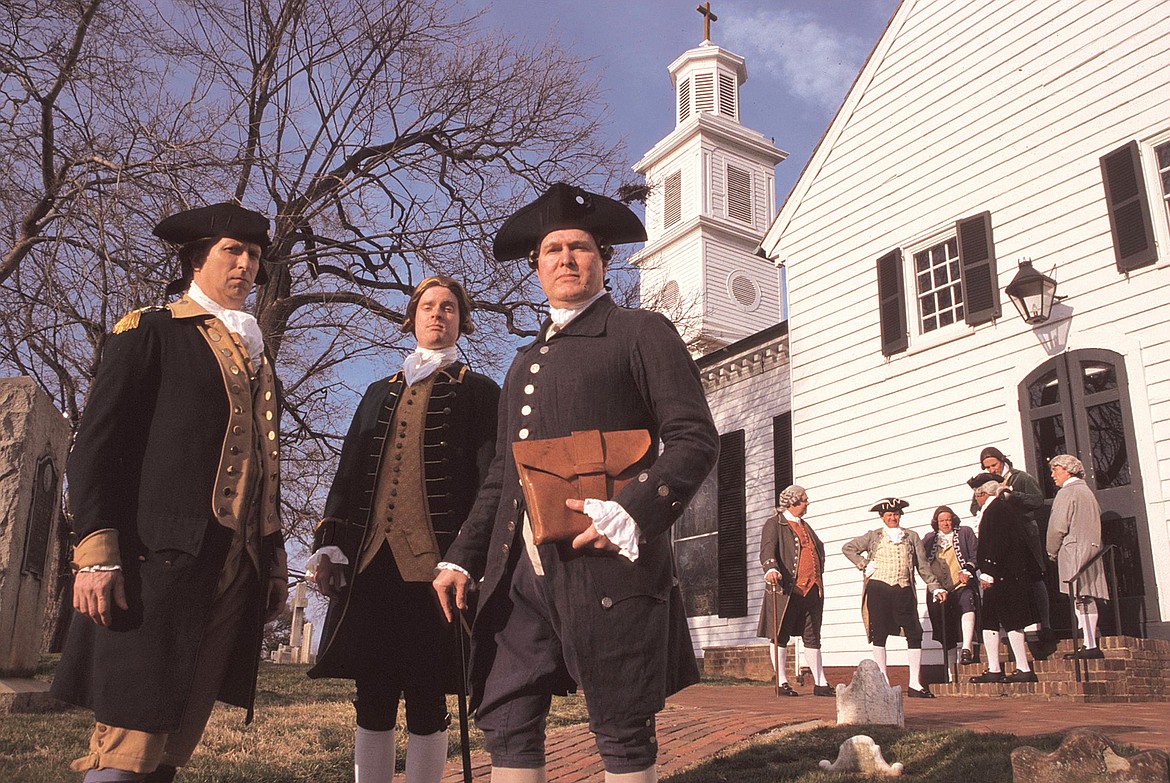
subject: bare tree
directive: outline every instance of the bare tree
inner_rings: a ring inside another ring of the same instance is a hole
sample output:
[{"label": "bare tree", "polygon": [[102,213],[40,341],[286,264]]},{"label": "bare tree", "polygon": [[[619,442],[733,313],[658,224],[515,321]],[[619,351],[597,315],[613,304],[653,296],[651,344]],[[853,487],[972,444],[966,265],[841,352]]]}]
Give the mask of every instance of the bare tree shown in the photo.
[{"label": "bare tree", "polygon": [[285,386],[285,511],[295,537],[308,535],[329,480],[339,439],[363,383],[388,372],[406,342],[398,328],[408,293],[423,276],[441,271],[463,280],[481,312],[476,340],[465,348],[472,363],[490,370],[502,361],[515,337],[534,334],[542,301],[531,272],[523,264],[497,265],[489,258],[490,236],[505,214],[555,180],[586,182],[602,192],[616,191],[621,153],[601,138],[605,114],[583,60],[550,43],[530,43],[482,29],[481,19],[459,15],[449,0],[174,0],[159,8],[151,0],[31,0],[5,5],[5,41],[0,42],[8,156],[17,162],[12,185],[0,195],[9,215],[0,278],[0,300],[11,317],[1,325],[0,365],[34,376],[75,420],[112,321],[132,306],[157,303],[176,265],[145,239],[156,217],[179,208],[234,199],[273,218],[273,244],[265,260],[271,281],[257,292],[254,307]]}]

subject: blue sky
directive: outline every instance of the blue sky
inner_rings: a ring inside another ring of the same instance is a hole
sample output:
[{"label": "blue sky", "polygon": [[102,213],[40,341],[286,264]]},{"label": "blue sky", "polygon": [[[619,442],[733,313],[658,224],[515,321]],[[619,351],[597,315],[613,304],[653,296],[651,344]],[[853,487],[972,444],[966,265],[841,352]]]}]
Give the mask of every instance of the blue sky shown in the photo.
[{"label": "blue sky", "polygon": [[[773,139],[790,157],[777,167],[777,204],[783,202],[896,7],[898,0],[712,0],[712,10],[719,18],[712,26],[712,42],[747,58],[748,80],[741,89],[741,123]],[[467,9],[485,9],[484,24],[535,43],[551,37],[570,51],[592,59],[610,114],[612,134],[626,140],[631,165],[674,128],[673,93],[666,67],[683,52],[702,42],[702,17],[696,10],[697,0],[547,0],[543,3],[521,0],[466,0]]]}]

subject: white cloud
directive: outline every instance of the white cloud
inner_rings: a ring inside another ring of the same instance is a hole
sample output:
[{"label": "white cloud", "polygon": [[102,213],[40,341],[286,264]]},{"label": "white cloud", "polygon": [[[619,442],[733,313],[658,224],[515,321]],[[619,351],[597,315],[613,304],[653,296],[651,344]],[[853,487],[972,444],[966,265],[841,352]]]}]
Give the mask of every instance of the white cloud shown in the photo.
[{"label": "white cloud", "polygon": [[747,58],[750,74],[764,72],[767,76],[779,81],[788,92],[830,114],[838,108],[868,54],[872,44],[824,25],[808,13],[787,10],[728,15],[723,31],[728,48]]}]

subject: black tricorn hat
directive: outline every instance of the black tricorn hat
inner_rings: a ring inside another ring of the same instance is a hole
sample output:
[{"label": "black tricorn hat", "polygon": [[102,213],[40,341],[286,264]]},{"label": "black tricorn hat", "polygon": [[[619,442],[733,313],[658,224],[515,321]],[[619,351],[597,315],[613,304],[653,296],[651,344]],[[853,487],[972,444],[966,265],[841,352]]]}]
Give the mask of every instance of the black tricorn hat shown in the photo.
[{"label": "black tricorn hat", "polygon": [[1000,483],[1004,480],[1000,475],[988,472],[983,472],[969,479],[967,485],[973,489],[977,489],[987,483],[994,482]]},{"label": "black tricorn hat", "polygon": [[890,511],[901,513],[904,509],[909,507],[909,503],[902,499],[890,497],[882,500],[869,510],[880,515]]},{"label": "black tricorn hat", "polygon": [[[230,202],[217,204],[185,210],[165,218],[154,227],[153,234],[161,239],[180,246],[197,240],[224,237],[257,244],[264,250],[270,246],[269,229],[269,220],[263,215]],[[167,289],[169,295],[186,284],[189,270],[184,269],[184,279],[171,282]],[[268,274],[261,263],[254,282],[258,285],[268,282]]]},{"label": "black tricorn hat", "polygon": [[501,262],[524,257],[537,248],[544,237],[551,232],[564,229],[579,229],[590,232],[601,243],[612,245],[646,241],[647,235],[641,220],[623,203],[565,183],[556,183],[537,199],[521,208],[506,220],[496,235],[493,244],[493,254],[496,260]]}]

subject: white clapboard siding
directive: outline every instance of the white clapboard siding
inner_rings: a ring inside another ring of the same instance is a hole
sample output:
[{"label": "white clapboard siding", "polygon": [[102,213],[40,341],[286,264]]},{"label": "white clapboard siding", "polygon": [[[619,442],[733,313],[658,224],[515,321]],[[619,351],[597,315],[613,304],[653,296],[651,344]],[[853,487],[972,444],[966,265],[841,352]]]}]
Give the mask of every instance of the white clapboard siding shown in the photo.
[{"label": "white clapboard siding", "polygon": [[[824,636],[827,663],[851,664],[867,650],[859,619],[860,578],[839,552],[842,542],[878,525],[868,506],[889,493],[912,502],[903,524],[925,534],[934,507],[945,502],[966,519],[970,496],[963,483],[975,470],[979,448],[994,442],[1025,466],[1017,387],[1027,373],[1050,357],[1038,338],[1056,325],[1028,329],[1003,293],[1022,257],[1055,276],[1065,301],[1067,348],[1102,347],[1124,355],[1139,451],[1131,456],[1142,474],[1151,540],[1164,547],[1169,536],[1165,498],[1170,497],[1170,304],[1170,248],[1161,247],[1158,264],[1125,275],[1117,273],[1099,159],[1132,139],[1145,140],[1170,130],[1170,4],[1149,0],[1064,3],[1045,0],[904,0],[763,244],[787,269],[796,469],[816,499],[809,516],[829,548]],[[975,328],[959,325],[919,336],[909,253],[921,241],[952,232],[955,221],[990,211],[1003,316]],[[904,251],[910,350],[888,358],[881,355],[875,260],[896,247]],[[1150,632],[1170,635],[1170,569],[1162,557],[1155,566],[1160,612]],[[1153,198],[1154,219],[1166,221],[1166,210]],[[1159,184],[1147,176],[1147,187],[1156,198]]]}]

